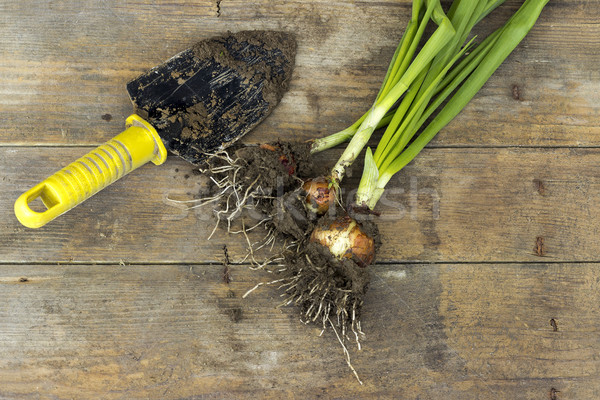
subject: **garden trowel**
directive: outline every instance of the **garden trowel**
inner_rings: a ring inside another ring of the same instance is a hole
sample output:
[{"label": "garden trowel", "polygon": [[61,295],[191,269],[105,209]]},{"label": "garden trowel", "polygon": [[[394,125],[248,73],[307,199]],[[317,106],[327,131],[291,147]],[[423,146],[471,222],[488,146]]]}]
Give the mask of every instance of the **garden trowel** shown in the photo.
[{"label": "garden trowel", "polygon": [[[127,118],[125,131],[23,193],[15,203],[15,214],[22,225],[37,229],[67,211],[131,171],[149,161],[159,166],[165,161],[168,150],[194,164],[199,163],[210,154],[225,148],[247,133],[264,119],[277,104],[287,89],[293,66],[296,46],[294,38],[287,33],[270,31],[244,31],[202,41],[128,83],[127,88],[136,113]],[[41,199],[46,209],[39,213],[28,205],[37,198]]]}]

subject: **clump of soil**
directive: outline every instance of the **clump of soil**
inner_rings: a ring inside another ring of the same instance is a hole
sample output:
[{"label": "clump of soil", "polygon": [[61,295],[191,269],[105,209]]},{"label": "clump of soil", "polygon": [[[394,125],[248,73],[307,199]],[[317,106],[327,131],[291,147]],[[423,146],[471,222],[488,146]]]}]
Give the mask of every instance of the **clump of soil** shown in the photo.
[{"label": "clump of soil", "polygon": [[[213,184],[209,198],[219,199],[216,209],[217,220],[226,221],[229,229],[235,221],[248,221],[249,217],[243,210],[261,213],[259,217],[254,216],[254,221],[271,231],[273,236],[295,244],[281,253],[285,261],[270,271],[279,275],[278,281],[288,297],[287,302],[299,305],[305,322],[318,322],[325,325],[335,321],[341,332],[352,331],[358,336],[360,332],[359,316],[369,281],[369,273],[363,261],[355,257],[338,259],[324,245],[310,240],[310,236],[316,226],[327,227],[333,222],[333,216],[318,217],[305,208],[306,194],[302,188],[304,180],[319,175],[320,171],[315,171],[308,145],[294,145],[287,143],[277,142],[263,145],[239,147],[225,156],[217,154],[208,160],[205,170],[211,177]],[[374,239],[376,251],[380,245],[379,232],[370,215],[355,213],[354,216],[363,232]],[[253,229],[255,224],[244,222],[244,233]]]},{"label": "clump of soil", "polygon": [[[293,302],[301,306],[302,314],[307,322],[321,321],[325,323],[329,317],[335,316],[344,333],[349,325],[356,329],[364,297],[370,281],[368,269],[361,260],[355,257],[339,259],[332,255],[328,248],[307,238],[297,251],[286,254],[286,269],[282,273],[288,283],[284,285],[285,291]],[[366,219],[360,225],[361,230],[368,234],[375,240],[377,250],[380,244],[379,233],[376,224]],[[334,220],[324,216],[316,223],[321,227],[329,227]]]},{"label": "clump of soil", "polygon": [[[223,135],[221,148],[226,148],[259,123],[273,110],[289,87],[289,83],[295,60],[296,42],[292,34],[278,31],[242,31],[198,42],[191,48],[196,60],[214,60],[213,79],[218,80],[209,84],[215,88],[201,101],[187,108],[181,115],[185,123],[181,132],[182,139],[191,140],[207,139],[220,133],[220,124],[225,125],[229,134]],[[231,85],[230,91],[236,89],[239,93],[233,98],[228,98],[228,92],[218,88],[226,84]]]},{"label": "clump of soil", "polygon": [[[325,330],[331,327],[343,349],[347,364],[362,385],[358,374],[350,362],[350,356],[345,344],[346,341],[355,341],[359,349],[361,340],[364,335],[361,328],[360,318],[365,295],[368,289],[370,281],[369,269],[365,267],[364,263],[355,257],[349,258],[338,258],[332,255],[329,249],[317,242],[313,242],[306,236],[294,249],[284,252],[284,263],[266,267],[276,278],[266,284],[277,284],[285,298],[282,305],[295,305],[299,307],[301,319],[304,323],[318,324]],[[380,242],[377,226],[372,221],[366,220],[359,224],[362,231],[371,234],[378,249]],[[317,225],[330,226],[333,220],[323,216]],[[262,282],[244,296],[263,284]]]},{"label": "clump of soil", "polygon": [[306,242],[300,252],[286,254],[286,270],[281,272],[286,279],[281,286],[287,296],[286,303],[299,305],[304,322],[310,322],[321,323],[324,328],[335,321],[335,325],[339,326],[343,336],[349,328],[356,334],[360,334],[360,327],[359,318],[364,296],[370,282],[368,270],[364,268],[354,259],[339,259],[334,257],[327,248],[318,243]]},{"label": "clump of soil", "polygon": [[272,204],[273,206],[271,213],[272,217],[271,222],[277,232],[282,235],[291,237],[294,241],[303,241],[309,233],[314,229],[316,217],[314,213],[308,211],[305,205],[305,199],[306,193],[300,186],[294,190],[274,199]]},{"label": "clump of soil", "polygon": [[244,174],[243,180],[249,183],[257,179],[257,185],[265,189],[266,192],[273,195],[282,194],[298,185],[301,180],[300,176],[305,176],[310,171],[312,162],[310,154],[308,150],[308,146],[303,144],[298,145],[294,145],[287,143],[278,142],[271,144],[265,144],[258,146],[249,146],[243,147],[235,151],[235,156],[241,160],[244,165],[240,172]]},{"label": "clump of soil", "polygon": [[[241,31],[234,33],[229,32],[225,35],[196,43],[192,48],[194,55],[199,59],[213,59],[221,65],[238,73],[250,83],[265,82],[263,98],[275,106],[289,87],[289,79],[294,63],[297,45],[294,36],[290,33],[279,31]],[[269,53],[269,57],[264,56]]]},{"label": "clump of soil", "polygon": [[304,181],[315,173],[311,155],[307,144],[293,144],[277,142],[258,146],[244,146],[216,153],[207,159],[201,170],[211,178],[212,184],[205,199],[214,204],[218,223],[225,220],[230,231],[233,223],[243,222],[243,229],[249,229],[262,223],[276,234],[290,235],[297,240],[303,239],[310,226],[311,216],[307,214],[300,200],[300,189]]}]

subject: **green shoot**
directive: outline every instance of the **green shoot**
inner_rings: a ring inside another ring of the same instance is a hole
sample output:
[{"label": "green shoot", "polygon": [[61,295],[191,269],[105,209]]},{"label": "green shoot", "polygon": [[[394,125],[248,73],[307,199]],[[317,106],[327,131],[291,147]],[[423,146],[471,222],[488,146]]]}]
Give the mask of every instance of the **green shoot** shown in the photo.
[{"label": "green shoot", "polygon": [[[421,40],[426,23],[423,24],[425,14],[423,8],[423,0],[413,0],[412,16],[396,49],[389,66],[386,74],[375,101],[375,105],[394,87],[408,67],[413,57],[420,39]],[[365,112],[355,123],[341,131],[337,132],[326,137],[317,139],[312,142],[311,149],[311,153],[317,153],[336,146],[351,139],[367,116],[369,112]],[[478,7],[484,7],[481,13],[473,12],[478,18],[466,32],[470,31],[473,25],[477,24],[486,16],[497,7],[502,4],[506,0],[489,0],[478,3]],[[456,0],[448,12],[448,17],[454,23],[456,13],[459,5],[464,5],[463,2]],[[386,114],[385,123],[379,124],[377,129],[386,126],[392,117]],[[459,42],[464,42],[464,36]],[[405,106],[411,104],[405,101]]]},{"label": "green shoot", "polygon": [[[441,70],[426,88],[424,83],[420,94],[412,101],[411,106],[403,115],[403,123],[396,129],[384,135],[374,154],[367,148],[365,167],[356,198],[357,204],[374,208],[390,179],[412,160],[440,130],[444,127],[463,109],[495,71],[527,34],[536,22],[543,8],[549,0],[526,0],[505,25],[490,35],[455,67],[456,56]],[[420,132],[408,147],[406,146],[427,120],[453,92],[455,92],[430,123]],[[501,2],[489,1],[482,9],[484,14]],[[458,16],[460,5],[452,9],[452,16]],[[478,21],[480,17],[471,15],[470,21]],[[457,0],[462,3],[467,0]]]},{"label": "green shoot", "polygon": [[[384,96],[380,95],[371,109],[367,114],[340,158],[332,170],[330,178],[334,185],[339,184],[345,173],[346,168],[353,163],[364,147],[381,120],[417,79],[422,75],[422,71],[429,68],[430,63],[454,36],[456,32],[452,24],[442,10],[439,0],[428,0],[425,14],[419,25],[416,36],[425,29],[426,24],[430,20],[434,21],[438,27],[424,45],[397,82]],[[409,53],[418,46],[418,42],[409,45]]]}]

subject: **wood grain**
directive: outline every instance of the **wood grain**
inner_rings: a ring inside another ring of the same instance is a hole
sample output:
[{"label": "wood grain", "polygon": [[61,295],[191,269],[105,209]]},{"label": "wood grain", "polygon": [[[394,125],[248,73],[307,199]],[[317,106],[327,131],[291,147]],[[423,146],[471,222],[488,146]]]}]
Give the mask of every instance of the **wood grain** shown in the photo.
[{"label": "wood grain", "polygon": [[[233,261],[243,260],[244,241],[219,231],[207,242],[212,227],[211,210],[187,210],[167,199],[189,200],[200,196],[204,185],[190,165],[172,156],[162,167],[145,166],[38,231],[20,226],[11,210],[18,195],[45,177],[121,131],[131,107],[124,85],[142,72],[206,37],[244,29],[277,29],[295,32],[299,47],[291,88],[271,116],[245,138],[250,143],[280,138],[302,140],[341,130],[359,116],[373,99],[410,14],[410,0],[127,0],[0,1],[0,386],[0,399],[76,398],[229,399],[361,398],[368,399],[600,399],[599,281],[600,182],[596,171],[600,162],[600,8],[591,0],[550,1],[535,27],[468,106],[391,184],[379,207],[384,242],[365,304],[363,351],[351,349],[352,361],[366,385],[359,387],[346,365],[334,335],[300,323],[293,308],[278,308],[278,291],[266,285],[243,301],[240,295],[269,276],[248,270],[246,265],[231,265],[231,284],[223,283],[222,245],[226,243]],[[481,37],[502,23],[521,2],[509,0],[475,31]],[[360,161],[345,184],[355,188],[362,167]],[[324,154],[318,163],[331,165],[340,151]]]},{"label": "wood grain", "polygon": [[[377,220],[383,237],[379,260],[386,262],[413,261],[456,261],[467,262],[490,261],[596,261],[600,252],[597,234],[600,228],[600,206],[596,200],[600,194],[600,180],[596,174],[590,174],[600,163],[600,149],[536,149],[532,148],[482,149],[427,149],[393,181],[378,207],[382,214]],[[207,241],[215,221],[211,207],[188,210],[188,204],[176,204],[168,199],[192,200],[204,194],[206,178],[196,174],[191,165],[175,157],[159,167],[148,165],[134,172],[41,229],[31,230],[20,225],[12,212],[13,201],[24,191],[65,164],[85,153],[88,148],[0,148],[0,168],[5,174],[0,180],[2,218],[0,222],[0,262],[87,262],[117,263],[121,260],[138,263],[221,262],[223,243],[228,245],[235,262],[245,257],[245,240],[239,235],[226,236],[221,228],[211,240]],[[347,188],[355,188],[362,166],[356,165]],[[319,163],[331,164],[338,156],[334,151],[334,156],[325,154]],[[342,198],[349,201],[354,193],[347,190]],[[258,233],[251,238],[258,240],[262,235]]]},{"label": "wood grain", "polygon": [[[121,131],[124,119],[133,111],[124,86],[128,81],[199,40],[230,30],[255,29],[281,29],[295,33],[299,44],[296,65],[290,90],[272,115],[248,137],[249,142],[275,138],[299,140],[321,136],[342,129],[363,113],[376,94],[390,58],[410,15],[410,1],[248,1],[236,0],[187,2],[179,1],[105,2],[4,2],[0,30],[0,114],[0,144],[9,145],[61,144],[66,145],[102,143]],[[459,117],[439,135],[432,146],[598,146],[600,142],[600,56],[598,52],[600,32],[600,10],[590,1],[572,0],[549,4],[533,30]],[[482,35],[505,20],[520,2],[509,1],[475,32]],[[512,87],[519,86],[521,100],[513,100]],[[111,115],[110,121],[101,118]]]},{"label": "wood grain", "polygon": [[[544,399],[553,387],[564,398],[591,399],[600,396],[597,356],[600,346],[595,334],[599,328],[598,310],[600,274],[596,264],[414,265],[381,265],[373,268],[373,282],[366,303],[364,326],[367,336],[361,351],[351,349],[352,361],[365,383],[362,387],[353,379],[342,358],[341,348],[330,331],[319,337],[319,329],[298,323],[294,308],[275,308],[279,293],[269,286],[242,300],[240,296],[257,282],[269,278],[242,266],[231,266],[232,283],[222,282],[222,266],[144,265],[107,266],[5,265],[0,271],[0,348],[0,398],[38,398],[38,392],[49,398],[64,399],[75,397],[116,399],[143,398],[234,398],[238,399],[327,398],[426,398],[467,399],[495,398]],[[549,324],[550,319],[557,321],[557,332]],[[231,318],[235,309],[239,318]]]}]

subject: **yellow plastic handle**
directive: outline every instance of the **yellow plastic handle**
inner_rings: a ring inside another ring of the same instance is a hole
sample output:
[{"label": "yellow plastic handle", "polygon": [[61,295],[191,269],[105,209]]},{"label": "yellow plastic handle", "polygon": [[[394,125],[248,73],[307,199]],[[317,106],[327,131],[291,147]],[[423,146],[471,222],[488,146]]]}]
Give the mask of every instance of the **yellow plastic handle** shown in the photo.
[{"label": "yellow plastic handle", "polygon": [[[147,122],[137,115],[133,114],[127,118],[125,131],[49,177],[24,193],[16,200],[14,207],[15,213],[19,221],[25,226],[31,228],[39,228],[82,202],[102,189],[133,170],[150,161],[157,165],[161,164],[166,160],[167,152],[156,130]],[[30,209],[29,204],[39,197],[47,209],[41,213]]]}]

